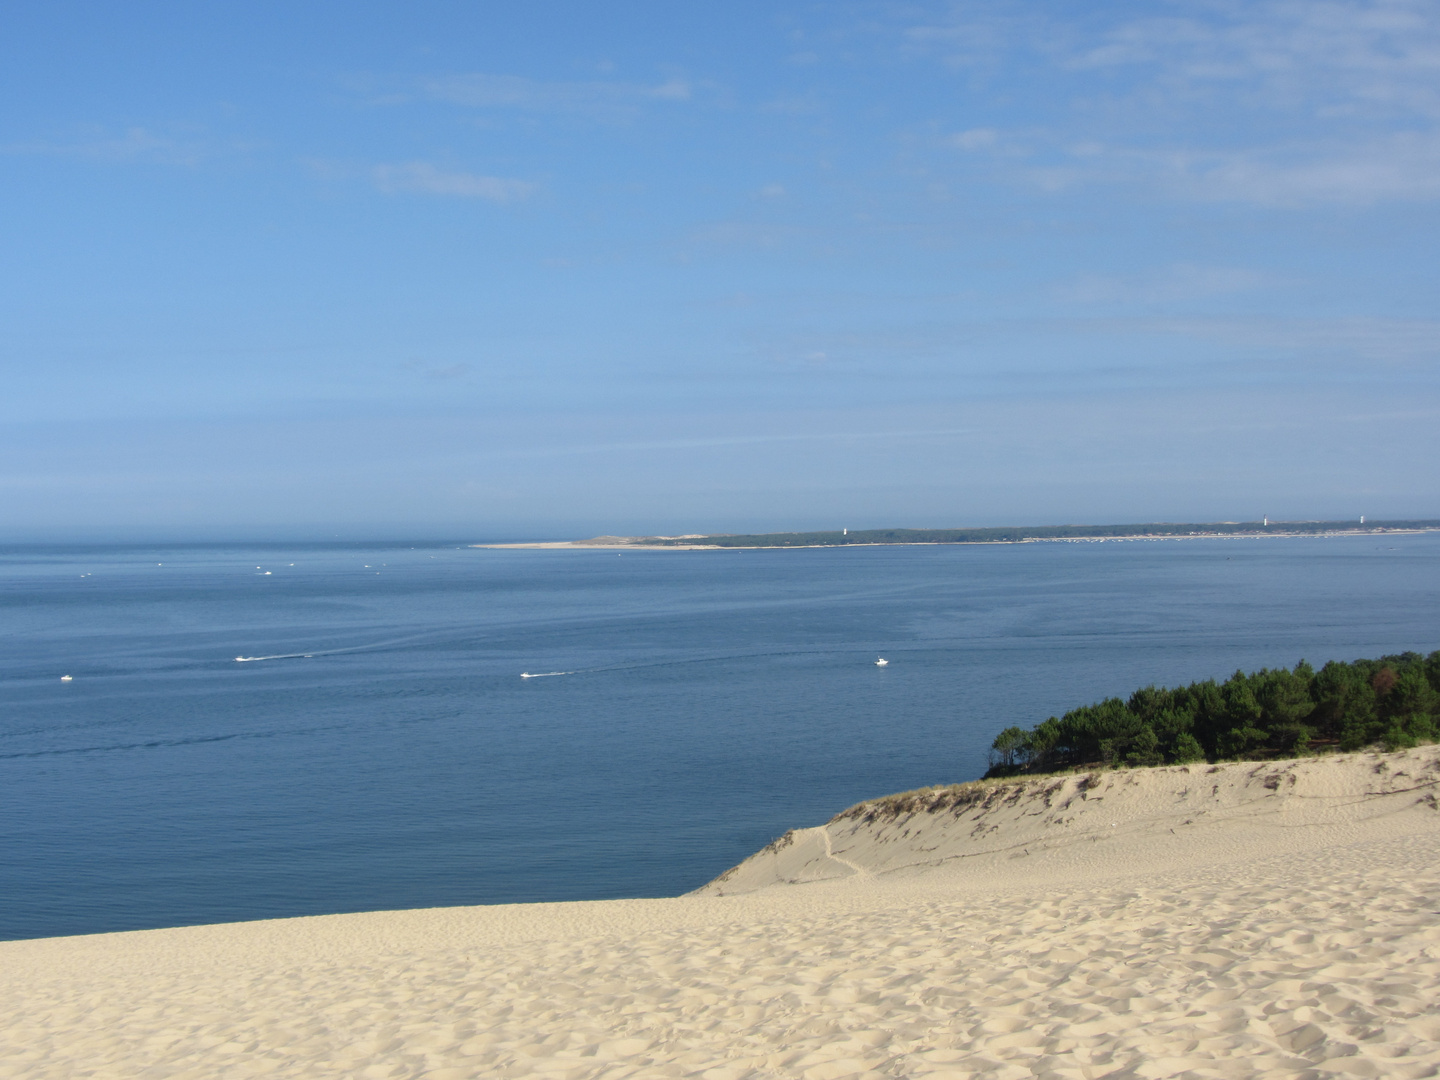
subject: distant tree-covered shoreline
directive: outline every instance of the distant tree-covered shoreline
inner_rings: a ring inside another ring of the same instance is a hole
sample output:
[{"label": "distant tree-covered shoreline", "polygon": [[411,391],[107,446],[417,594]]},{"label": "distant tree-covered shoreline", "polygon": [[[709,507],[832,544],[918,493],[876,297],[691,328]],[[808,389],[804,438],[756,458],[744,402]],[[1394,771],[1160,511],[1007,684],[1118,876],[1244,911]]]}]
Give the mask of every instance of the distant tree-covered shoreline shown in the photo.
[{"label": "distant tree-covered shoreline", "polygon": [[904,528],[757,534],[722,534],[664,537],[596,538],[654,546],[717,547],[801,547],[866,546],[896,544],[956,544],[1011,543],[1041,540],[1095,540],[1144,537],[1151,538],[1211,537],[1269,535],[1319,535],[1331,533],[1375,533],[1440,529],[1440,520],[1348,521],[1283,522],[1266,520],[1253,522],[1163,523],[933,529],[908,529]]},{"label": "distant tree-covered shoreline", "polygon": [[1393,750],[1440,738],[1440,652],[1426,656],[1413,652],[1348,662],[1330,661],[1317,671],[1303,660],[1292,669],[1263,669],[1249,674],[1239,671],[1225,681],[1206,680],[1175,688],[1148,686],[1135,691],[1128,700],[1112,698],[1050,718],[1028,730],[1017,726],[1004,729],[991,745],[989,777],[1055,771],[1086,765],[1143,766],[1242,758],[1293,757],[1327,749],[1354,750],[1377,744]]}]

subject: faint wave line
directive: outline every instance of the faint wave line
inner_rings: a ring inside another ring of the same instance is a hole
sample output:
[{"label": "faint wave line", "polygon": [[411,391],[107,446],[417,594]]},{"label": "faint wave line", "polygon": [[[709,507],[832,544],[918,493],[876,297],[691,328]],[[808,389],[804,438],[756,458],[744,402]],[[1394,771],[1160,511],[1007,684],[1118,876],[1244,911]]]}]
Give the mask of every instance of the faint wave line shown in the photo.
[{"label": "faint wave line", "polygon": [[91,746],[5,753],[0,755],[0,759],[11,759],[132,750],[165,748],[188,745],[226,741],[241,738],[271,737],[273,733],[233,733],[229,734],[168,740],[155,740],[125,744],[116,744],[104,746]]}]

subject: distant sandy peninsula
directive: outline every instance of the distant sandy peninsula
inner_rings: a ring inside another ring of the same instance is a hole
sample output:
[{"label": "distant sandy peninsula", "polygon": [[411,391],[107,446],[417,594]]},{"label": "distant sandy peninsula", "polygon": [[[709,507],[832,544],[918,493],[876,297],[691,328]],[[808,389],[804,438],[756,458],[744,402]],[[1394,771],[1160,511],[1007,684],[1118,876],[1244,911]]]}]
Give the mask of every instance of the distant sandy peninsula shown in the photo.
[{"label": "distant sandy peninsula", "polygon": [[35,1078],[325,1077],[802,1080],[1238,1077],[1314,1078],[1435,1076],[1440,1061],[1440,747],[1397,752],[1076,773],[938,787],[866,801],[823,824],[791,831],[695,893],[677,898],[396,911],[0,943],[0,1076]]},{"label": "distant sandy peninsula", "polygon": [[692,543],[686,542],[709,539],[704,534],[697,534],[692,536],[621,537],[617,536],[600,536],[583,540],[482,544],[469,545],[475,548],[504,549],[572,549],[623,548],[633,550],[720,550],[720,545],[705,543]]},{"label": "distant sandy peninsula", "polygon": [[1440,520],[1350,521],[1262,521],[1252,522],[1170,523],[933,529],[884,529],[755,534],[691,534],[672,536],[599,536],[584,540],[470,545],[477,548],[560,549],[702,550],[861,546],[1125,541],[1198,538],[1243,538],[1289,536],[1332,536],[1404,533],[1440,531]]}]

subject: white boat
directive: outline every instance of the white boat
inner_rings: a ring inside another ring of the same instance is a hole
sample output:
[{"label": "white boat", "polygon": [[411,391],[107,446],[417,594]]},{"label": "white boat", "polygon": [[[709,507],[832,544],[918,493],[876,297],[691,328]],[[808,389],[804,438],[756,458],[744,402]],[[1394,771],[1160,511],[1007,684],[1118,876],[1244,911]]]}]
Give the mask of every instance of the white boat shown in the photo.
[{"label": "white boat", "polygon": [[72,681],[72,676],[67,674],[60,677],[60,681]]},{"label": "white boat", "polygon": [[879,658],[876,662],[876,666],[888,666],[889,661],[883,658]]}]

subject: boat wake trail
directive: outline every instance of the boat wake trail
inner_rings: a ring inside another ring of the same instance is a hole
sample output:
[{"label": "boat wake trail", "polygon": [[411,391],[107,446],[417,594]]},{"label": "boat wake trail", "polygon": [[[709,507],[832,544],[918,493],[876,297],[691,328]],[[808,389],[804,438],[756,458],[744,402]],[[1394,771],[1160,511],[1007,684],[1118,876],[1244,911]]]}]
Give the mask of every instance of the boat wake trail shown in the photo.
[{"label": "boat wake trail", "polygon": [[569,675],[578,673],[571,671],[556,671],[558,672],[538,673],[521,673],[520,677],[523,679]]},{"label": "boat wake trail", "polygon": [[235,662],[249,662],[273,660],[296,658],[311,658],[316,654],[280,654],[278,655],[249,657],[245,656],[239,656],[235,657]]}]

